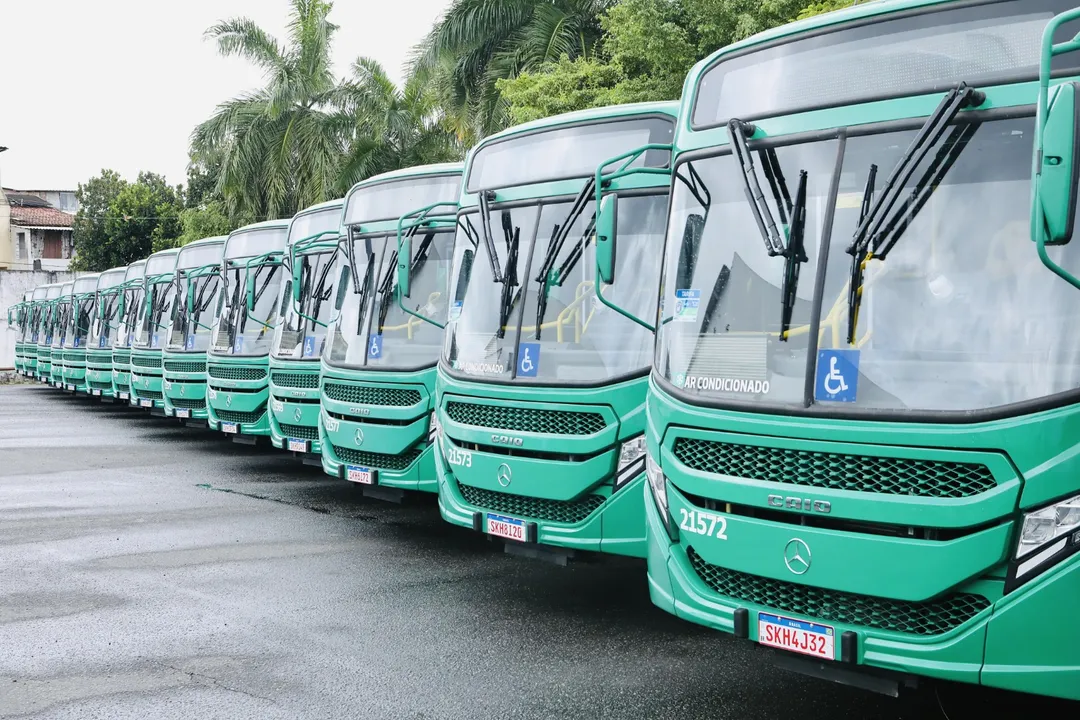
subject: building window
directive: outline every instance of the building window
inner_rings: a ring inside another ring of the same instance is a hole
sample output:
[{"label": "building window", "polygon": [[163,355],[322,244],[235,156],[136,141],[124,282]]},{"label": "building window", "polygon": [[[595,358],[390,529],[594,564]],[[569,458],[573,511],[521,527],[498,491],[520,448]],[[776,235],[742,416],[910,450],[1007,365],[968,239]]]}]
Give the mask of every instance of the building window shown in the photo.
[{"label": "building window", "polygon": [[16,259],[23,260],[29,259],[26,243],[26,234],[23,232],[16,233],[17,239],[16,251],[17,255]]}]

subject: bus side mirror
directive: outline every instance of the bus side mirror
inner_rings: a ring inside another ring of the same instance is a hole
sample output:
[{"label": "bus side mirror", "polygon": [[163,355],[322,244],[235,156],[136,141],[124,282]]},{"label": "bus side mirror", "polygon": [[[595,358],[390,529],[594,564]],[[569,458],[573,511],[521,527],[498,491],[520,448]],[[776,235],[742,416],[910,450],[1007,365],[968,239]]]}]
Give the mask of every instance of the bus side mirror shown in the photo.
[{"label": "bus side mirror", "polygon": [[399,242],[397,258],[397,283],[402,297],[410,297],[410,285],[411,263],[412,254],[411,249],[411,237],[401,237]]},{"label": "bus side mirror", "polygon": [[245,301],[247,309],[250,311],[254,311],[255,287],[255,275],[249,271],[246,274],[246,294]]},{"label": "bus side mirror", "polygon": [[1039,146],[1035,148],[1034,186],[1032,216],[1034,233],[1045,233],[1046,245],[1060,245],[1070,242],[1076,212],[1077,168],[1076,138],[1078,126],[1077,118],[1076,83],[1065,83],[1051,89],[1048,100],[1046,117],[1036,121],[1042,123]]},{"label": "bus side mirror", "polygon": [[293,301],[298,304],[301,302],[301,292],[302,274],[304,266],[304,260],[302,256],[294,256],[294,261],[291,265],[291,293]]},{"label": "bus side mirror", "polygon": [[616,243],[617,195],[608,195],[602,198],[597,215],[595,227],[596,237],[596,258],[600,279],[604,283],[609,285],[615,283]]}]

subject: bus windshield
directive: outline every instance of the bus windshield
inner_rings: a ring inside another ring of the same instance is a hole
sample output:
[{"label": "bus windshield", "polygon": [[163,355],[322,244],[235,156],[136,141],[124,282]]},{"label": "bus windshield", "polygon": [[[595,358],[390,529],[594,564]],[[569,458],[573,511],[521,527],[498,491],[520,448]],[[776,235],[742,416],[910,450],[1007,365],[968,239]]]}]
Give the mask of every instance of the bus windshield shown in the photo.
[{"label": "bus windshield", "polygon": [[59,299],[56,304],[56,308],[54,312],[52,342],[52,347],[59,349],[63,347],[70,326],[71,318],[72,296],[73,284],[67,284],[63,289]]},{"label": "bus windshield", "polygon": [[[280,257],[268,258],[247,268],[249,260],[284,248],[287,234],[287,227],[244,233],[229,239],[225,252],[227,258],[211,347],[213,353],[241,356],[263,356],[269,353],[278,317],[280,287],[284,273]],[[249,310],[246,303],[248,271],[254,277],[254,307]],[[234,245],[243,248],[246,254],[242,257],[234,255]]]},{"label": "bus windshield", "polygon": [[73,290],[73,294],[70,319],[71,325],[65,339],[65,347],[83,348],[87,347],[87,340],[90,333],[95,305],[95,297],[98,277],[76,280]]},{"label": "bus windshield", "polygon": [[[445,358],[451,369],[469,375],[515,381],[566,384],[590,384],[646,370],[651,360],[653,340],[649,331],[597,301],[595,288],[594,201],[590,199],[579,214],[571,213],[574,203],[568,200],[542,201],[535,204],[491,208],[488,220],[500,271],[510,268],[502,283],[494,282],[479,212],[463,213],[459,218]],[[660,271],[657,259],[662,252],[668,193],[627,195],[618,198],[619,248],[616,273],[623,281],[602,288],[605,297],[641,318],[655,318]],[[569,223],[569,230],[561,247],[551,242],[556,233]]]},{"label": "bus windshield", "polygon": [[166,347],[169,351],[204,352],[209,348],[212,325],[212,317],[221,285],[220,265],[223,254],[224,243],[212,243],[182,249],[178,257],[177,276],[173,301],[174,309],[170,322]]},{"label": "bus windshield", "polygon": [[119,303],[120,290],[119,285],[123,283],[125,275],[124,271],[102,273],[99,279],[96,292],[94,317],[91,324],[91,332],[87,342],[89,348],[111,348],[115,336],[114,331],[116,327],[116,314]]},{"label": "bus windshield", "polygon": [[[282,319],[274,339],[273,354],[277,357],[297,359],[316,360],[322,355],[327,333],[327,325],[332,317],[335,283],[340,273],[340,255],[336,247],[296,255],[293,260],[299,267],[300,298],[298,302],[293,301],[293,279],[290,275],[284,279],[280,311]],[[307,213],[294,219],[290,231],[290,243],[325,232],[336,231],[340,226],[341,208],[336,206],[317,212]],[[336,236],[324,235],[319,240],[328,241]]]},{"label": "bus windshield", "polygon": [[[657,373],[688,396],[715,403],[800,408],[813,405],[893,411],[971,411],[1037,399],[1076,388],[1080,381],[1080,338],[1070,331],[1080,316],[1067,284],[1044,269],[1029,238],[1030,181],[1034,120],[1030,117],[954,123],[949,152],[930,152],[904,186],[899,219],[888,226],[897,239],[886,259],[866,262],[853,346],[848,340],[852,256],[847,251],[859,221],[862,200],[872,164],[888,173],[910,144],[918,129],[873,132],[872,128],[848,137],[840,161],[836,139],[769,147],[759,143],[749,146],[760,168],[774,152],[780,183],[806,172],[805,262],[793,298],[789,331],[781,338],[785,257],[769,255],[740,183],[740,166],[729,152],[681,163],[676,169],[665,262],[666,272],[657,355]],[[1050,250],[1058,262],[1080,261],[1080,248],[1073,244]],[[843,383],[828,384],[838,361],[850,369]],[[765,191],[773,217],[782,216],[773,193]],[[931,171],[938,173],[931,187],[917,184]],[[838,182],[839,194],[832,199],[829,186]],[[820,298],[820,314],[813,314],[814,297]]]},{"label": "bus windshield", "polygon": [[[433,365],[437,360],[442,342],[442,329],[402,311],[396,300],[397,233],[351,239],[357,277],[338,293],[343,299],[327,351],[328,362],[337,365],[386,369],[415,369]],[[445,322],[448,310],[447,287],[453,252],[454,234],[452,229],[428,229],[419,230],[412,238],[412,276],[409,297],[403,301],[415,311],[440,322]],[[348,268],[342,271],[342,281],[350,282]]]}]

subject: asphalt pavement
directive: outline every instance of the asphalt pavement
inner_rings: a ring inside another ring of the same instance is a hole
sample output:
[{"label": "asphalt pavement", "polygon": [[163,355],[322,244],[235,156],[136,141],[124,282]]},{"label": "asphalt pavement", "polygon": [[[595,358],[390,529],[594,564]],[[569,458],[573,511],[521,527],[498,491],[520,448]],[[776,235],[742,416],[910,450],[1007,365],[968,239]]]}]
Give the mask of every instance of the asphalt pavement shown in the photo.
[{"label": "asphalt pavement", "polygon": [[576,718],[859,719],[943,718],[938,699],[955,719],[981,706],[1001,711],[1017,697],[951,687],[895,699],[782,671],[772,665],[770,651],[675,619],[650,605],[642,562],[595,558],[566,567],[504,554],[501,545],[441,521],[434,497],[415,497],[400,505],[362,497],[354,488],[271,448],[254,448],[169,420],[23,383],[0,387],[0,717],[55,718]]}]

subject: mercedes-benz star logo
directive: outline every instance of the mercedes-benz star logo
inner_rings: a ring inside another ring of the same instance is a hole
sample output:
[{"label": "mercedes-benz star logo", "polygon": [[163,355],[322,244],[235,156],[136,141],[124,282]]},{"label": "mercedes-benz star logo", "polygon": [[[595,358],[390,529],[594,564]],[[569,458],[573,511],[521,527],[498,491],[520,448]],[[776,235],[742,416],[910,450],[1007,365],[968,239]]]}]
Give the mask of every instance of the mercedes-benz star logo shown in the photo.
[{"label": "mercedes-benz star logo", "polygon": [[497,468],[497,479],[501,487],[508,487],[511,481],[512,475],[511,469],[507,464],[503,463]]},{"label": "mercedes-benz star logo", "polygon": [[231,395],[226,396],[226,405],[227,407],[231,407],[232,399],[233,399]]},{"label": "mercedes-benz star logo", "polygon": [[364,434],[361,428],[357,428],[354,435],[354,440],[356,445],[359,446],[363,444],[364,440]]},{"label": "mercedes-benz star logo", "polygon": [[300,408],[296,408],[295,412],[294,413],[294,421],[299,423],[302,417],[302,412]]},{"label": "mercedes-benz star logo", "polygon": [[185,394],[185,389],[186,385],[184,384],[182,384],[180,390],[180,394],[183,395]]},{"label": "mercedes-benz star logo", "polygon": [[807,544],[802,540],[798,538],[794,538],[787,543],[784,550],[784,560],[787,567],[793,574],[800,575],[804,574],[808,571],[811,564],[812,558],[811,552]]}]

